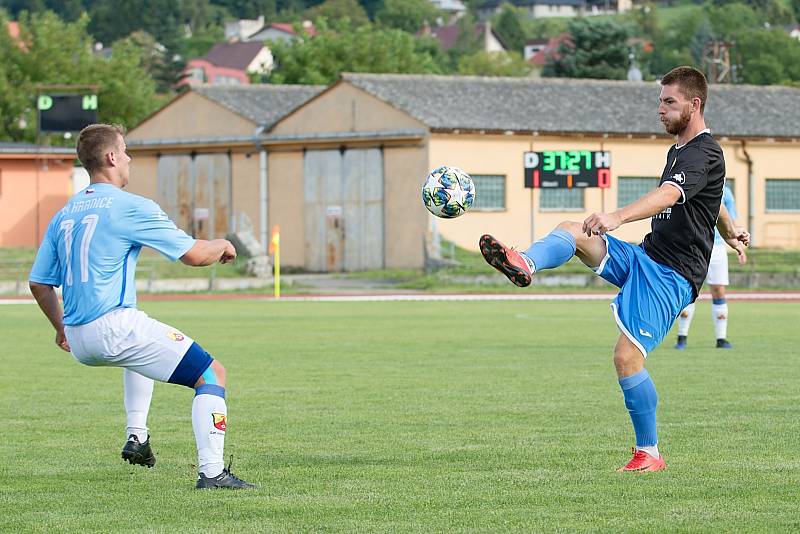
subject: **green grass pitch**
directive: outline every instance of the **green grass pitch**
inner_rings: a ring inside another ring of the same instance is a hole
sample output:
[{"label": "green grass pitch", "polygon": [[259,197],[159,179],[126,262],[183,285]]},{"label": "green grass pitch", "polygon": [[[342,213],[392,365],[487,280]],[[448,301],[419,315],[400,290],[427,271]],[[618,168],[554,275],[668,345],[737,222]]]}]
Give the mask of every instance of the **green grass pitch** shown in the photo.
[{"label": "green grass pitch", "polygon": [[797,303],[730,303],[732,351],[714,350],[709,302],[699,302],[688,351],[673,351],[674,332],[647,361],[659,392],[660,446],[669,468],[655,474],[618,474],[614,469],[628,460],[633,436],[610,358],[617,331],[607,302],[423,302],[325,303],[228,300],[142,303],[141,309],[191,335],[228,368],[229,424],[225,456],[234,455],[233,471],[261,488],[252,492],[194,491],[196,456],[190,418],[191,390],[157,383],[149,422],[158,464],[151,470],[124,464],[118,455],[125,438],[120,369],[83,367],[54,346],[52,329],[34,305],[2,306],[0,477],[1,530],[17,532],[179,532],[235,531],[456,532],[627,531],[783,532],[800,530],[800,416],[799,312]]}]

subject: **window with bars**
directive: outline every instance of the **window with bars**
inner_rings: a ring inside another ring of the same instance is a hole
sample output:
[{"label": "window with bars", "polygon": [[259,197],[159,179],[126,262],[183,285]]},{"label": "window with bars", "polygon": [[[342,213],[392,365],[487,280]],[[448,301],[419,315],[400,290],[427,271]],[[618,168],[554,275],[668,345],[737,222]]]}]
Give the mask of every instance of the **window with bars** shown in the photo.
[{"label": "window with bars", "polygon": [[621,208],[630,204],[658,186],[660,178],[656,177],[631,177],[621,176],[618,180],[617,208]]},{"label": "window with bars", "polygon": [[800,179],[766,179],[766,211],[800,211]]},{"label": "window with bars", "polygon": [[540,189],[540,211],[580,211],[584,209],[584,188],[562,189]]},{"label": "window with bars", "polygon": [[479,175],[471,174],[475,188],[475,201],[472,207],[473,211],[500,211],[506,209],[506,197],[505,193],[506,187],[506,177],[503,175]]}]

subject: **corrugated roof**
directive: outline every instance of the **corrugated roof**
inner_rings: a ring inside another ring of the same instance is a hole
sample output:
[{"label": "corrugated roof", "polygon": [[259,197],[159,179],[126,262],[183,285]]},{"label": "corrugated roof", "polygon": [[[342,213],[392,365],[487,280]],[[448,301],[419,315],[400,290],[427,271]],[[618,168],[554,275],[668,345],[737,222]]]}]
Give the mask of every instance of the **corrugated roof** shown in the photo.
[{"label": "corrugated roof", "polygon": [[267,130],[282,118],[324,90],[326,86],[293,85],[254,84],[243,86],[221,86],[207,85],[195,86],[192,90],[222,105],[259,125],[263,124]]},{"label": "corrugated roof", "polygon": [[[341,76],[344,81],[358,87],[416,118],[434,130],[473,130],[557,133],[607,133],[611,134],[666,135],[657,113],[659,86],[656,82],[644,82],[551,78],[542,79],[453,76],[345,73]],[[707,125],[716,136],[758,137],[800,137],[800,89],[779,86],[712,85],[705,111]]]}]

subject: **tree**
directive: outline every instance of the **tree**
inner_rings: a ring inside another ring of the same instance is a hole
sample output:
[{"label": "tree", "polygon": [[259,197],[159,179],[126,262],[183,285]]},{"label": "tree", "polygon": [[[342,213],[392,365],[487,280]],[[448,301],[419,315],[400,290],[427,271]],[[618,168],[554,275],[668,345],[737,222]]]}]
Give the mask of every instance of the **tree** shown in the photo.
[{"label": "tree", "polygon": [[610,79],[625,79],[629,64],[627,40],[629,36],[629,30],[621,24],[610,20],[590,21],[584,18],[570,20],[568,27],[570,38],[559,47],[558,54],[550,59],[543,70],[543,76]]},{"label": "tree", "polygon": [[796,21],[792,7],[782,0],[768,0],[766,8],[766,19],[769,24],[774,25],[785,25],[792,24]]},{"label": "tree", "polygon": [[415,33],[422,27],[424,23],[433,23],[439,15],[439,11],[435,7],[429,0],[385,0],[383,8],[378,11],[376,15],[376,21],[379,25],[391,28],[396,28],[411,33]]},{"label": "tree", "polygon": [[568,19],[564,17],[547,17],[545,18],[529,18],[523,19],[522,23],[526,37],[529,39],[550,39],[566,32],[567,30]]},{"label": "tree", "polygon": [[647,2],[638,6],[626,13],[627,18],[631,19],[637,29],[637,34],[646,39],[653,41],[657,40],[661,34],[661,29],[659,24],[658,9],[653,2]]},{"label": "tree", "polygon": [[212,3],[225,8],[230,16],[237,19],[257,19],[261,14],[268,20],[272,19],[277,13],[278,9],[276,0],[212,0]]},{"label": "tree", "polygon": [[745,4],[739,3],[733,3],[725,6],[720,6],[708,5],[706,9],[707,13],[707,18],[714,35],[721,39],[728,40],[732,39],[736,35],[744,31],[762,26],[765,21],[764,17],[756,13],[752,8]]},{"label": "tree", "polygon": [[519,52],[489,52],[481,51],[474,54],[462,56],[458,63],[458,73],[464,75],[491,76],[501,76],[520,77],[527,76],[531,70],[531,65],[527,63]]},{"label": "tree", "polygon": [[708,18],[702,6],[687,6],[687,11],[684,16],[675,18],[666,27],[662,28],[653,44],[654,49],[649,62],[650,74],[660,76],[677,66],[694,64],[690,49],[690,37],[697,33],[699,28]]},{"label": "tree", "polygon": [[306,17],[312,20],[323,18],[329,21],[336,21],[340,24],[348,24],[352,27],[358,27],[370,24],[370,21],[363,7],[359,4],[357,0],[326,0],[323,3],[306,11]]},{"label": "tree", "polygon": [[525,48],[526,36],[520,21],[525,16],[520,10],[507,3],[504,3],[499,14],[495,19],[493,26],[495,31],[509,50],[520,52]]},{"label": "tree", "polygon": [[138,30],[145,30],[160,43],[168,48],[174,48],[181,35],[180,28],[183,18],[179,3],[168,0],[140,0],[136,2],[119,2],[115,0],[98,0],[92,7],[90,11],[91,20],[88,28],[95,39],[107,45]]},{"label": "tree", "polygon": [[739,36],[737,40],[736,52],[741,58],[741,73],[744,83],[763,85],[776,84],[788,84],[800,82],[800,43],[779,29],[758,29],[749,31]]},{"label": "tree", "polygon": [[307,36],[288,42],[271,42],[270,46],[277,64],[270,76],[270,83],[310,84],[328,84],[337,80],[341,72],[406,73],[439,73],[441,69],[432,55],[422,47],[414,36],[397,29],[374,29],[367,25],[354,29],[340,27],[328,28],[324,19],[320,19],[317,36]]},{"label": "tree", "polygon": [[52,11],[58,15],[63,19],[70,21],[74,21],[78,19],[86,9],[83,0],[0,0],[0,7],[6,8],[13,18],[18,18],[22,11],[26,11],[29,13],[40,13],[48,10]]},{"label": "tree", "polygon": [[715,37],[712,31],[710,22],[706,19],[704,19],[695,33],[692,37],[690,44],[690,49],[694,64],[698,65],[702,64],[708,45],[714,41]]},{"label": "tree", "polygon": [[[21,45],[8,37],[6,32],[0,32],[0,133],[0,138],[21,141],[34,141],[37,121],[34,103],[38,84],[98,85],[99,119],[104,122],[117,122],[132,128],[159,105],[154,83],[142,66],[141,50],[123,42],[114,47],[110,60],[93,53],[91,40],[87,32],[88,18],[85,14],[74,23],[64,22],[51,12],[45,12],[28,14],[23,12],[19,19]],[[13,90],[2,90],[9,80],[13,80]],[[5,28],[6,18],[0,14],[0,23]]]}]

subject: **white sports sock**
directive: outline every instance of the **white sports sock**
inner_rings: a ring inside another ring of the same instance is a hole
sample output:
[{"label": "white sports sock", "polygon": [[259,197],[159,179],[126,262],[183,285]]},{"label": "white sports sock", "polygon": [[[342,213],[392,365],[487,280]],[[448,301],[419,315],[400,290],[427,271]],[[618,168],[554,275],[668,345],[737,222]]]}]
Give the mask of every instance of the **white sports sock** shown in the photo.
[{"label": "white sports sock", "polygon": [[520,256],[522,257],[529,269],[531,273],[532,273],[536,272],[536,268],[534,263],[532,259],[524,253],[520,251]]},{"label": "white sports sock", "polygon": [[712,319],[714,323],[716,339],[726,339],[728,318],[728,306],[726,302],[722,304],[712,304]]},{"label": "white sports sock", "polygon": [[127,416],[126,438],[131,434],[136,435],[140,443],[144,443],[148,438],[148,434],[147,419],[151,402],[154,384],[153,380],[137,373],[126,368],[123,372],[124,396],[124,404]]},{"label": "white sports sock", "polygon": [[224,465],[223,455],[224,451],[224,440],[226,427],[227,407],[224,398],[210,394],[199,394],[194,397],[192,408],[192,421],[198,452],[198,461],[199,471],[207,477],[215,477],[223,471]]},{"label": "white sports sock", "polygon": [[690,328],[692,319],[695,311],[695,303],[690,303],[687,307],[683,309],[679,316],[678,321],[678,335],[683,336],[687,336]]},{"label": "white sports sock", "polygon": [[659,458],[660,456],[657,445],[652,446],[636,447],[637,450],[641,450],[645,452],[654,458]]}]

